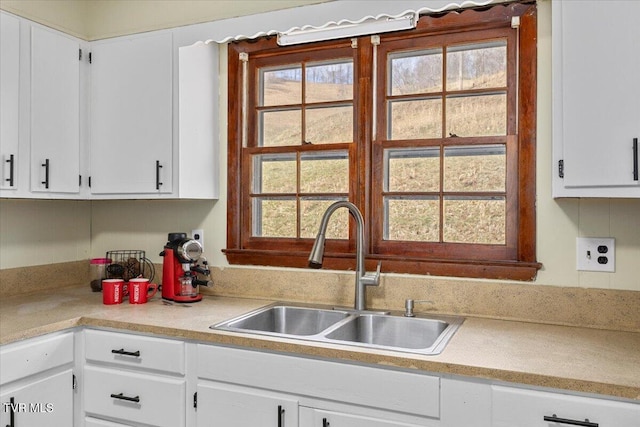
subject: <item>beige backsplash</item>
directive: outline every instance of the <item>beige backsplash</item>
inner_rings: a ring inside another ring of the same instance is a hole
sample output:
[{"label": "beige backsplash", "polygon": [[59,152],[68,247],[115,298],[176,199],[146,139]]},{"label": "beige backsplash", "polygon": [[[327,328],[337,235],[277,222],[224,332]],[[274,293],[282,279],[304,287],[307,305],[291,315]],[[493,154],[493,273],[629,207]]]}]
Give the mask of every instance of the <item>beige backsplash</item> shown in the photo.
[{"label": "beige backsplash", "polygon": [[[431,303],[417,304],[415,311],[502,319],[640,332],[640,292],[602,289],[547,286],[542,285],[434,278],[426,276],[383,274],[380,286],[367,288],[368,308],[379,309],[403,310],[405,298],[433,301]],[[347,306],[353,305],[354,285],[353,272],[244,267],[213,268],[212,275],[214,288],[202,288],[202,293],[219,296],[240,297]],[[77,286],[89,286],[89,261],[74,262],[0,270],[0,298],[35,292],[51,292],[60,287]],[[162,266],[156,264],[156,280],[161,282]]]}]

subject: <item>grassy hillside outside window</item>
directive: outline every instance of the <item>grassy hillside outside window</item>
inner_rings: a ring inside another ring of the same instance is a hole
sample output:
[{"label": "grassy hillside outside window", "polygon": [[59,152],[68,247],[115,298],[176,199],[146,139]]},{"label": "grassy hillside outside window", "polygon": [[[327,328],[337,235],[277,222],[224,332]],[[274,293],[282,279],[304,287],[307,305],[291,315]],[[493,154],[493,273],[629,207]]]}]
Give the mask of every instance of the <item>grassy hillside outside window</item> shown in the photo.
[{"label": "grassy hillside outside window", "polygon": [[[415,30],[280,48],[273,37],[229,44],[229,141],[228,240],[225,252],[230,263],[298,267],[304,267],[324,210],[335,200],[348,200],[360,207],[366,222],[368,269],[381,260],[382,271],[452,276],[532,280],[540,266],[535,256],[536,5],[515,3],[485,9],[456,11],[434,16],[422,16]],[[330,220],[324,266],[331,269],[355,269],[354,223],[346,210],[339,210]],[[512,27],[513,17],[519,17],[519,26]]]}]

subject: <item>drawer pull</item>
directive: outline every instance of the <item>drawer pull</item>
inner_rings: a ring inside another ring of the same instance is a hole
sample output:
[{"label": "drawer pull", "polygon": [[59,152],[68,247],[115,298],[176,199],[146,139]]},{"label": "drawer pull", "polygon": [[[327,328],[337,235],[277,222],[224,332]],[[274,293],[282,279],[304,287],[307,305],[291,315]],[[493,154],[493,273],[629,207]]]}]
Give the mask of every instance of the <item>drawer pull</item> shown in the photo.
[{"label": "drawer pull", "polygon": [[112,353],[122,355],[132,356],[136,357],[140,357],[140,351],[131,352],[127,351],[126,351],[122,348],[123,349],[115,350],[111,350]]},{"label": "drawer pull", "polygon": [[49,178],[50,166],[50,162],[48,158],[47,158],[43,164],[41,166],[45,168],[45,180],[40,183],[45,185],[45,189],[49,189]]},{"label": "drawer pull", "polygon": [[6,182],[8,182],[10,187],[14,187],[14,154],[11,154],[9,159],[4,161],[9,164],[9,178],[5,179]]},{"label": "drawer pull", "polygon": [[285,409],[280,405],[278,405],[277,412],[278,421],[277,422],[278,427],[284,427],[284,417]]},{"label": "drawer pull", "polygon": [[160,180],[160,170],[163,166],[161,165],[159,160],[156,160],[156,190],[159,190],[160,188],[163,184]]},{"label": "drawer pull", "polygon": [[639,153],[638,144],[638,138],[634,138],[633,141],[633,148],[632,146],[633,152],[633,180],[638,182],[639,178],[639,173],[638,158],[639,160],[638,151]]},{"label": "drawer pull", "polygon": [[10,415],[9,413],[10,421],[9,419],[10,424],[7,424],[6,427],[15,427],[15,413],[14,409],[15,405],[15,401],[14,397],[10,397]]},{"label": "drawer pull", "polygon": [[126,396],[122,393],[118,393],[120,394],[111,394],[110,397],[116,399],[128,401],[138,403],[140,402],[140,400],[139,396],[132,397]]},{"label": "drawer pull", "polygon": [[599,427],[599,424],[591,422],[587,419],[583,421],[568,419],[556,417],[558,415],[554,414],[551,416],[544,416],[544,421],[549,421],[563,424],[579,426],[586,427]]}]

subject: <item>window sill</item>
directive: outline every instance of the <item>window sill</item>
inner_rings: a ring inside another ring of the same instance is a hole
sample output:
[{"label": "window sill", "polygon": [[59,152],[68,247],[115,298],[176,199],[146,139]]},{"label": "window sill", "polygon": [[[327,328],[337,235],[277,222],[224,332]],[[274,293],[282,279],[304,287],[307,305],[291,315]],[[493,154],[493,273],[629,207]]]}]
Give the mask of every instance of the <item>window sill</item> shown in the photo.
[{"label": "window sill", "polygon": [[[366,257],[366,270],[375,270],[377,262],[382,262],[382,273],[398,273],[453,277],[478,278],[502,280],[533,281],[542,264],[537,262],[507,261],[451,260],[441,260],[417,258],[402,258],[370,255]],[[286,251],[225,249],[224,252],[229,263],[233,265],[253,265],[301,268],[308,268],[308,253]],[[323,268],[337,270],[355,270],[355,254],[334,254],[326,253],[324,259]]]}]

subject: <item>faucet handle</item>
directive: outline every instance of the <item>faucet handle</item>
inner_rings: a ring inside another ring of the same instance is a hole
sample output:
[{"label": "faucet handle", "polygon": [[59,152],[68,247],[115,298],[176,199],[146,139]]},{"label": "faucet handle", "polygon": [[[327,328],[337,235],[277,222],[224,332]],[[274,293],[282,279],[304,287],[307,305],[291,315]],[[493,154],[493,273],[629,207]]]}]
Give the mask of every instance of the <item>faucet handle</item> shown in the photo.
[{"label": "faucet handle", "polygon": [[366,286],[378,286],[379,284],[381,269],[381,261],[379,261],[375,272],[365,272],[361,279],[362,283]]},{"label": "faucet handle", "polygon": [[433,301],[429,300],[420,300],[406,299],[405,302],[405,311],[404,316],[407,317],[415,317],[415,315],[413,311],[415,303],[424,303],[433,304]]}]

